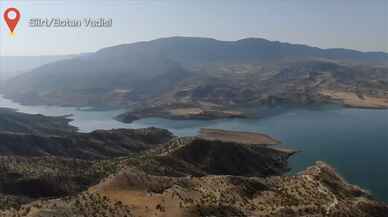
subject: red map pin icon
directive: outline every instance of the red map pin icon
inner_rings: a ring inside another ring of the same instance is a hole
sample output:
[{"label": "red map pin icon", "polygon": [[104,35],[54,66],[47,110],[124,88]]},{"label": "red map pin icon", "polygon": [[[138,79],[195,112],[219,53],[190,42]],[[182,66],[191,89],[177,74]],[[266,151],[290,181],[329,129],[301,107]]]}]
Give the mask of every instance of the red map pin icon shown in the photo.
[{"label": "red map pin icon", "polygon": [[21,15],[18,9],[14,8],[8,8],[4,13],[4,19],[6,22],[11,32],[12,33],[13,33],[20,19]]}]

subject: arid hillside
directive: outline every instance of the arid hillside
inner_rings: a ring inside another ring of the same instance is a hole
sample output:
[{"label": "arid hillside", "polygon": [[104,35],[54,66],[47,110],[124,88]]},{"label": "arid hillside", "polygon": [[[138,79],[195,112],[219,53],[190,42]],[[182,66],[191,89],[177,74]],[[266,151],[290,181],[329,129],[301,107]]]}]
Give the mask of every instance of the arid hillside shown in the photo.
[{"label": "arid hillside", "polygon": [[33,157],[5,156],[0,158],[1,175],[0,184],[0,217],[91,217],[165,217],[169,216],[186,217],[219,216],[264,217],[335,217],[340,216],[363,217],[387,217],[388,205],[374,200],[372,195],[360,188],[348,183],[336,173],[335,169],[322,162],[318,162],[296,175],[292,176],[287,175],[288,168],[287,159],[296,153],[292,150],[282,149],[275,147],[281,142],[265,134],[227,131],[212,129],[202,129],[200,135],[193,137],[170,138],[168,142],[156,144],[142,151],[132,152],[120,157],[112,157],[102,160],[77,159],[57,156]]}]

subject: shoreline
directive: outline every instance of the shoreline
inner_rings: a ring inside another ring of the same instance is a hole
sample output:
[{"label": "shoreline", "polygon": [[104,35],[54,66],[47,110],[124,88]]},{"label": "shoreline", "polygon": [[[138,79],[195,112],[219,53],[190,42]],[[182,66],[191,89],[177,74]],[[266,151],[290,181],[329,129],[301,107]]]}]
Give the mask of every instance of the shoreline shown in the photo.
[{"label": "shoreline", "polygon": [[[33,104],[26,102],[21,102],[0,93],[0,98],[3,98],[21,106],[39,107],[39,106],[75,109],[76,111],[87,112],[93,112],[116,111],[121,110],[125,112],[111,118],[122,123],[129,124],[145,118],[162,118],[170,120],[215,120],[241,118],[244,119],[251,119],[264,118],[273,115],[271,110],[280,108],[288,110],[298,108],[320,108],[330,106],[334,106],[340,108],[361,109],[372,110],[388,110],[388,98],[365,97],[361,98],[353,93],[351,92],[335,92],[327,90],[321,92],[321,94],[330,98],[319,103],[305,104],[289,103],[281,103],[274,105],[259,104],[255,106],[249,104],[249,109],[245,106],[233,106],[228,108],[227,106],[214,107],[210,107],[192,104],[189,104],[182,107],[179,105],[174,105],[150,107],[145,107],[136,110],[128,111],[126,106],[118,107],[81,106],[73,105],[42,104],[38,103]],[[60,115],[62,116],[71,117],[72,113]],[[7,108],[19,110],[18,108],[4,106]],[[259,110],[264,108],[264,112]]]}]

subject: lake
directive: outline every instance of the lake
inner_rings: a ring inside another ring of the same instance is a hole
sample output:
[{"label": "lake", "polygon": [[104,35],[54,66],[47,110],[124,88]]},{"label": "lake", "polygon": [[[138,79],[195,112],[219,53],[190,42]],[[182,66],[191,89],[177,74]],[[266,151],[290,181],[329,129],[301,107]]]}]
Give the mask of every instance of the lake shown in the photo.
[{"label": "lake", "polygon": [[208,121],[204,120],[169,120],[158,118],[148,118],[136,121],[130,124],[121,123],[111,118],[124,111],[117,110],[113,111],[91,111],[69,108],[50,106],[24,106],[0,97],[0,107],[14,108],[22,112],[33,114],[41,114],[54,116],[59,115],[73,114],[73,120],[71,124],[79,128],[81,132],[87,132],[97,129],[128,128],[139,128],[152,126],[165,128],[180,136],[195,135],[201,127],[218,128],[232,130],[260,132],[268,134],[282,141],[284,146],[302,151],[290,159],[290,165],[293,169],[292,173],[302,170],[318,160],[324,161],[335,167],[339,173],[351,183],[356,184],[372,192],[377,198],[388,202],[388,110],[374,110],[347,108],[331,107],[290,108],[281,110],[267,117],[258,119],[232,119]]}]

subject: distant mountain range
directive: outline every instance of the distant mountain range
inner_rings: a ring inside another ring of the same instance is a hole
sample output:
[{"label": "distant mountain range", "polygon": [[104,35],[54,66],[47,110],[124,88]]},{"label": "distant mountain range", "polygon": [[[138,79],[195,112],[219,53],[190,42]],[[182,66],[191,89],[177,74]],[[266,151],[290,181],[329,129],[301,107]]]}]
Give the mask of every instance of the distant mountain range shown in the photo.
[{"label": "distant mountain range", "polygon": [[30,71],[35,68],[39,67],[43,65],[55,62],[60,60],[72,58],[78,55],[52,55],[50,56],[0,56],[0,80],[6,80],[12,78],[16,76]]},{"label": "distant mountain range", "polygon": [[[249,38],[236,41],[220,41],[208,38],[172,37],[105,48],[89,55],[71,58],[44,65],[9,80],[1,90],[8,97],[27,104],[46,104],[78,106],[123,107],[141,103],[141,107],[155,106],[163,104],[198,104],[209,103],[227,105],[259,103],[260,104],[281,101],[302,103],[309,102],[322,102],[329,98],[344,102],[344,96],[327,92],[327,89],[354,94],[365,95],[369,97],[385,97],[386,91],[388,54],[381,52],[363,52],[346,49],[323,49],[302,45],[278,42],[257,38]],[[384,100],[370,107],[386,107]],[[377,83],[370,82],[376,79]]]}]

